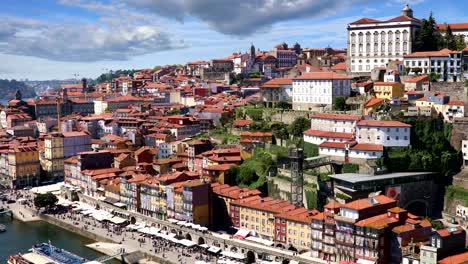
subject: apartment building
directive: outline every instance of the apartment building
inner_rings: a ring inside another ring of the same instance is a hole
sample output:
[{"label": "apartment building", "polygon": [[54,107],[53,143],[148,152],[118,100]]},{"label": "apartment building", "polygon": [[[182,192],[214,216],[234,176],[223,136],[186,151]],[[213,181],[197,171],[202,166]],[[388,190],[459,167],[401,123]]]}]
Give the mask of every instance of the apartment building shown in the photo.
[{"label": "apartment building", "polygon": [[7,161],[8,162],[7,169],[8,171],[6,172],[9,177],[7,179],[7,184],[10,188],[15,189],[22,188],[28,186],[36,186],[39,184],[40,172],[40,167],[39,156],[37,146],[33,145],[15,145],[8,148]]},{"label": "apartment building", "polygon": [[356,135],[356,139],[358,143],[363,144],[374,144],[381,145],[385,147],[406,147],[410,145],[410,133],[411,125],[397,121],[388,121],[366,120],[362,120],[357,123]]},{"label": "apartment building", "polygon": [[415,52],[404,56],[404,64],[407,69],[409,69],[409,75],[424,74],[428,74],[433,73],[438,74],[439,78],[438,81],[453,82],[458,82],[462,81],[462,52],[458,51],[454,51],[447,49],[443,49],[438,51],[433,51]]}]

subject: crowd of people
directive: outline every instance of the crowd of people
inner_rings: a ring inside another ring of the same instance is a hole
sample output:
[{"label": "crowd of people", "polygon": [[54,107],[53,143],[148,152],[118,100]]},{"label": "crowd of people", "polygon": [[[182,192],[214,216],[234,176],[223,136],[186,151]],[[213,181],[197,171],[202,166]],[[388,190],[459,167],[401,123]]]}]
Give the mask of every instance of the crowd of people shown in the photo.
[{"label": "crowd of people", "polygon": [[[179,263],[193,263],[196,261],[212,262],[216,263],[219,256],[208,252],[206,248],[196,246],[188,248],[180,244],[169,241],[163,238],[137,232],[137,231],[128,229],[124,226],[111,223],[107,221],[98,221],[91,217],[81,214],[77,211],[74,211],[69,208],[62,208],[62,210],[55,210],[50,215],[61,221],[66,222],[91,233],[97,234],[117,243],[138,247],[138,249],[152,255]],[[23,202],[21,204],[25,210],[32,214],[37,213],[36,209],[33,204],[32,195],[22,191],[12,191],[6,194],[12,199],[18,200],[22,198]],[[18,213],[23,214],[22,210]]]}]

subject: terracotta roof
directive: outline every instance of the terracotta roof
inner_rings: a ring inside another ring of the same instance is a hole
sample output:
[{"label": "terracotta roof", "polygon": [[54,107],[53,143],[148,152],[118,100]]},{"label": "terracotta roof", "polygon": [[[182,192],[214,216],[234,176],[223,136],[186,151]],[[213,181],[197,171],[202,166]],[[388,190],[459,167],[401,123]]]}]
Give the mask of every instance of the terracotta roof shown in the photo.
[{"label": "terracotta roof", "polygon": [[353,80],[350,77],[332,72],[309,72],[311,73],[306,73],[302,75],[295,78],[293,79],[296,80]]},{"label": "terracotta roof", "polygon": [[329,203],[324,206],[324,208],[330,209],[334,209],[341,208],[342,204],[335,201],[333,201]]},{"label": "terracotta roof", "polygon": [[341,70],[345,71],[347,68],[347,66],[345,62],[341,62],[339,63],[338,63],[334,65],[331,68],[330,66],[330,70]]},{"label": "terracotta roof", "polygon": [[426,75],[421,75],[419,76],[418,76],[409,80],[406,81],[406,83],[415,83],[420,81],[424,81],[428,79],[428,76]]},{"label": "terracotta roof", "polygon": [[383,145],[373,144],[361,143],[359,143],[351,147],[352,150],[369,151],[383,152]]},{"label": "terracotta roof", "polygon": [[452,29],[450,30],[468,30],[468,23],[454,23],[452,24],[438,24],[436,25],[439,30],[447,30],[447,26],[448,26]]},{"label": "terracotta roof", "polygon": [[237,127],[241,127],[249,125],[253,123],[253,121],[251,120],[245,120],[237,119],[239,120],[235,120],[233,123],[234,126]]},{"label": "terracotta roof", "polygon": [[216,165],[205,167],[207,168],[203,168],[206,170],[219,171],[225,171],[229,170],[232,166],[236,166],[236,164],[227,163],[225,164]]},{"label": "terracotta roof", "polygon": [[231,202],[231,205],[236,205],[242,207],[259,210],[260,211],[265,211],[273,213],[281,213],[293,210],[297,208],[289,202],[277,199],[274,199],[270,197],[263,198],[259,196],[253,196],[247,198],[239,199],[235,201]]},{"label": "terracotta roof", "polygon": [[465,102],[460,100],[460,101],[455,100],[451,100],[446,104],[451,105],[460,106],[464,106],[465,104]]},{"label": "terracotta roof", "polygon": [[[386,204],[395,203],[395,200],[391,199],[384,195],[381,195],[370,198],[359,199],[342,205],[342,208],[346,208],[356,210],[361,210],[366,209],[372,207],[376,205]],[[377,202],[378,203],[372,203],[371,201],[373,200]]]},{"label": "terracotta roof", "polygon": [[362,119],[362,116],[360,115],[348,114],[336,114],[322,113],[318,113],[314,115],[310,118],[324,119],[339,120],[341,120],[358,121]]},{"label": "terracotta roof", "polygon": [[362,120],[357,123],[357,126],[361,126],[378,127],[411,127],[411,125],[398,121],[389,121],[371,120]]},{"label": "terracotta roof", "polygon": [[382,98],[373,98],[369,99],[365,104],[365,107],[370,107],[381,104],[382,103],[386,100]]},{"label": "terracotta roof", "polygon": [[388,217],[387,212],[383,214],[377,215],[372,217],[361,220],[355,223],[355,226],[363,227],[367,227],[375,229],[380,229],[384,228],[389,225],[387,224],[398,222],[398,220],[392,217]]},{"label": "terracotta roof", "polygon": [[454,228],[449,228],[438,230],[436,231],[438,235],[442,236],[440,237],[445,237],[449,236],[453,234],[461,234],[459,233],[463,232],[463,228],[460,226],[458,226]]},{"label": "terracotta roof", "polygon": [[409,58],[428,57],[446,57],[450,55],[448,54],[454,53],[458,53],[458,51],[454,51],[444,48],[446,49],[444,49],[437,51],[430,51],[416,52],[402,56],[405,58]]},{"label": "terracotta roof", "polygon": [[292,221],[297,222],[308,224],[310,224],[313,218],[311,218],[319,213],[317,210],[308,210],[305,208],[301,207],[294,210],[289,211],[285,212],[275,215],[275,218],[280,218]]},{"label": "terracotta roof", "polygon": [[374,82],[374,86],[390,86],[394,85],[399,84],[401,83],[395,82]]},{"label": "terracotta roof", "polygon": [[256,137],[270,137],[272,136],[272,132],[255,132],[245,131],[240,134],[241,137],[245,136]]},{"label": "terracotta roof", "polygon": [[292,85],[292,79],[286,78],[275,78],[273,79],[272,79],[263,84],[262,87],[272,88],[276,87],[280,87],[282,85]]},{"label": "terracotta roof", "polygon": [[351,139],[354,137],[352,133],[334,132],[323,131],[319,130],[309,129],[304,132],[305,135],[315,136],[319,137],[334,138],[338,138]]},{"label": "terracotta roof", "polygon": [[467,264],[468,262],[468,252],[466,252],[459,254],[450,256],[438,261],[438,264]]},{"label": "terracotta roof", "polygon": [[374,23],[378,23],[383,22],[375,19],[367,18],[362,18],[358,20],[350,23],[351,24],[365,24]]},{"label": "terracotta roof", "polygon": [[397,17],[396,17],[386,21],[387,22],[396,22],[409,21],[420,22],[420,20],[412,17],[404,16],[406,15],[402,15]]}]

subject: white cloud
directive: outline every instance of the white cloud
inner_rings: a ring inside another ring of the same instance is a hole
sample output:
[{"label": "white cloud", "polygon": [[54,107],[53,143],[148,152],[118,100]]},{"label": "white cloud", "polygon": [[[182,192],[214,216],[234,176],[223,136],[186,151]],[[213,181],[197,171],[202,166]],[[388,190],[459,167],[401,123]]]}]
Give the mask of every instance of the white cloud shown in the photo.
[{"label": "white cloud", "polygon": [[279,22],[287,21],[310,17],[320,17],[330,15],[359,3],[366,1],[364,0],[350,0],[346,1],[334,0],[325,1],[317,0],[206,0],[138,0],[121,0],[129,6],[127,7],[154,13],[180,21],[192,17],[199,19],[215,30],[224,34],[231,35],[246,36],[268,28]]}]

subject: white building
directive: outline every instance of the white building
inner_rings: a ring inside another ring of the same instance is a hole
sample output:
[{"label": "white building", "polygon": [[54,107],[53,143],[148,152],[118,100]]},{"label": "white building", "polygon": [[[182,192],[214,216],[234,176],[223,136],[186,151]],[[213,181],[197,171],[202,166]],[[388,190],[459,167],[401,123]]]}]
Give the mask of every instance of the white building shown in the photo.
[{"label": "white building", "polygon": [[351,90],[351,78],[332,72],[310,72],[312,73],[307,73],[293,79],[293,83],[292,85],[293,89],[292,94],[293,110],[307,110],[327,108],[330,109],[336,97],[349,97]]},{"label": "white building", "polygon": [[355,132],[355,128],[358,121],[362,119],[362,115],[344,114],[337,114],[321,113],[317,113],[311,117],[311,129],[330,132],[336,132],[347,133],[351,134]]},{"label": "white building", "polygon": [[366,120],[362,120],[358,122],[356,132],[356,139],[359,144],[376,144],[381,145],[387,147],[406,147],[410,145],[410,131],[411,125],[397,121],[386,121]]},{"label": "white building", "polygon": [[358,143],[355,141],[350,142],[324,142],[319,145],[319,155],[325,155],[332,156],[336,159],[345,159],[347,152],[348,154],[348,158],[353,159],[365,160],[372,159],[377,159],[383,156],[383,145],[374,144]]},{"label": "white building", "polygon": [[438,24],[437,26],[438,30],[442,31],[442,33],[443,35],[445,30],[446,32],[448,25],[452,31],[453,35],[457,36],[462,35],[460,36],[464,36],[464,40],[468,43],[468,23],[456,23],[452,24]]},{"label": "white building", "polygon": [[463,165],[464,167],[468,167],[468,140],[462,140],[462,149],[463,161]]},{"label": "white building", "polygon": [[347,51],[349,72],[355,75],[369,75],[372,69],[376,67],[384,67],[390,61],[402,61],[404,55],[412,53],[412,47],[416,36],[416,32],[420,27],[420,20],[413,17],[413,12],[408,5],[402,10],[402,15],[385,21],[381,21],[368,18],[363,18],[348,24],[348,47]]},{"label": "white building", "polygon": [[326,141],[331,142],[346,142],[354,139],[354,135],[351,133],[335,132],[331,132],[312,129],[308,129],[310,130],[304,131],[304,141],[312,144],[319,145]]},{"label": "white building", "polygon": [[448,49],[443,49],[438,51],[416,52],[404,56],[404,64],[406,69],[409,69],[409,75],[422,74],[428,74],[433,72],[440,75],[439,81],[443,81],[454,82],[461,81],[462,71],[462,53],[457,51],[453,51]]}]

